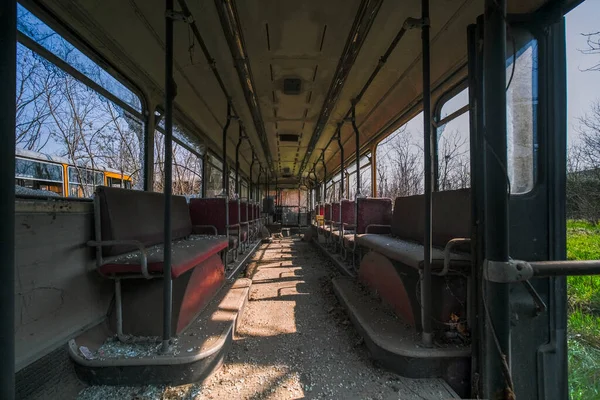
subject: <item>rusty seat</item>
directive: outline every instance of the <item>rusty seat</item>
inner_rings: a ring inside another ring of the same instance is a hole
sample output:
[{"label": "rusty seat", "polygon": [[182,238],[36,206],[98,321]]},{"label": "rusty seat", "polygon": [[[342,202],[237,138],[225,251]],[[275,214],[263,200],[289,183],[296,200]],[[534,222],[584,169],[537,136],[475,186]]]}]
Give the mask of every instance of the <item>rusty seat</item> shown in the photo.
[{"label": "rusty seat", "polygon": [[[99,186],[95,193],[96,240],[88,244],[97,248],[97,262],[99,272],[109,275],[128,274],[139,274],[147,277],[151,274],[161,274],[163,262],[164,218],[164,197],[161,193],[145,192]],[[186,198],[173,195],[171,215],[172,237],[172,277],[176,278],[207,258],[224,250],[228,245],[225,237],[216,235],[215,227],[206,225],[198,226],[192,225]]]},{"label": "rusty seat", "polygon": [[[370,226],[366,233],[357,236],[356,241],[359,248],[369,250],[362,259],[359,270],[359,280],[378,294],[385,303],[389,304],[402,319],[417,330],[421,330],[420,278],[425,259],[423,242],[425,233],[424,224],[425,218],[424,195],[400,197],[395,200],[392,223],[387,226],[383,224]],[[432,202],[432,293],[432,316],[435,328],[445,329],[445,323],[453,318],[466,319],[467,289],[467,278],[470,273],[471,264],[470,245],[471,220],[470,193],[468,189],[433,193]]]},{"label": "rusty seat", "polygon": [[[96,248],[97,269],[103,276],[115,280],[115,292],[116,330],[119,338],[123,338],[123,310],[127,311],[128,305],[123,306],[121,287],[123,282],[123,294],[132,304],[142,297],[148,302],[148,313],[132,316],[130,326],[146,326],[150,329],[135,333],[144,335],[154,333],[153,329],[160,330],[160,323],[153,323],[151,318],[158,318],[160,311],[151,304],[162,302],[160,294],[154,292],[155,283],[149,282],[145,284],[132,282],[146,279],[152,281],[164,277],[164,223],[165,199],[161,193],[146,192],[99,186],[95,195],[95,239],[87,244]],[[193,226],[187,202],[183,196],[173,196],[171,206],[171,277],[174,282],[173,329],[176,333],[186,326],[224,283],[224,270],[222,255],[229,245],[226,236],[219,236],[215,227],[210,225]]]},{"label": "rusty seat", "polygon": [[[214,226],[218,234],[227,237],[228,247],[228,254],[231,254],[232,260],[237,261],[238,249],[242,240],[242,229],[239,220],[239,210],[237,204],[238,200],[234,200],[228,201],[226,198],[220,197],[218,198],[194,198],[190,200],[189,211],[192,223],[196,225],[207,225]],[[224,262],[228,263],[228,256]]]},{"label": "rusty seat", "polygon": [[337,210],[338,214],[334,213],[334,224],[338,229],[331,233],[335,241],[340,241],[340,238],[346,234],[354,233],[355,226],[355,216],[356,212],[355,207],[355,201],[344,199],[340,201],[339,206]]},{"label": "rusty seat", "polygon": [[383,226],[387,227],[391,224],[392,216],[392,200],[388,198],[358,198],[356,201],[357,206],[355,222],[347,225],[355,228],[351,233],[345,233],[343,237],[343,245],[342,252],[345,259],[350,255],[352,256],[353,266],[357,257],[360,257],[360,249],[356,240],[361,235],[365,234],[367,230],[375,227]]},{"label": "rusty seat", "polygon": [[[384,225],[372,225],[367,228],[367,232],[357,237],[358,245],[376,251],[392,260],[417,269],[422,268],[424,260],[424,199],[422,194],[417,196],[401,197],[396,199],[393,212],[392,224],[388,226]],[[469,267],[470,263],[469,247],[466,243],[470,237],[470,191],[465,189],[451,191],[435,192],[433,196],[432,240],[432,264],[433,268]]]}]

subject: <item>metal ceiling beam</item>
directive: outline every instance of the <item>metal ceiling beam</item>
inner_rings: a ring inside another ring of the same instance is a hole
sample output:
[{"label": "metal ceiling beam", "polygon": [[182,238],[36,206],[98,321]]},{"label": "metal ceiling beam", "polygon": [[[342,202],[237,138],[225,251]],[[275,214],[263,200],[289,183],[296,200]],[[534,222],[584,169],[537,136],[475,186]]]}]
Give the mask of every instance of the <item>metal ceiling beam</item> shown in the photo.
[{"label": "metal ceiling beam", "polygon": [[362,0],[357,13],[352,27],[348,35],[344,49],[340,58],[330,86],[308,146],[299,170],[298,175],[301,176],[320,137],[338,100],[344,86],[361,48],[364,43],[382,3],[382,0]]},{"label": "metal ceiling beam", "polygon": [[[220,87],[222,92],[230,104],[232,115],[241,122],[240,116],[235,107],[231,102],[231,97],[219,73],[215,60],[208,49],[196,24],[192,14],[185,0],[177,0],[183,14],[187,17],[187,20],[194,36],[198,42],[212,72]],[[256,127],[266,160],[270,165],[272,160],[268,144],[262,136],[266,137],[264,130],[264,125],[261,121],[263,134],[261,136],[261,131]],[[249,141],[252,151],[255,151],[254,147],[250,141]],[[259,104],[257,100],[255,104]],[[226,162],[226,158],[222,161]],[[218,5],[216,10],[219,10]]]},{"label": "metal ceiling beam", "polygon": [[[222,28],[229,47],[245,98],[248,106],[267,161],[268,167],[274,173],[272,157],[256,91],[253,77],[248,56],[246,50],[239,17],[233,0],[215,0],[215,4]],[[180,0],[180,3],[186,1]]]}]

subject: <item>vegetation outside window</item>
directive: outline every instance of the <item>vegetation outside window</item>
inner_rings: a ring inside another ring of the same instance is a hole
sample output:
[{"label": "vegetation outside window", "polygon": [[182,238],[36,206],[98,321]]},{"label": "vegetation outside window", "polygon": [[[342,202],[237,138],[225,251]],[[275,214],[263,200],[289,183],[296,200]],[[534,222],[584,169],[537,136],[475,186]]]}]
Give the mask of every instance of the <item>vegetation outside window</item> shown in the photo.
[{"label": "vegetation outside window", "polygon": [[206,157],[206,168],[205,172],[207,181],[206,184],[205,194],[207,198],[213,198],[221,195],[222,191],[222,183],[223,171],[222,173],[223,166],[222,162],[209,152]]},{"label": "vegetation outside window", "polygon": [[[51,53],[56,64],[30,48],[21,43],[17,44],[17,70],[16,125],[15,129],[17,152],[28,152],[23,158],[34,163],[44,162],[53,165],[53,169],[68,168],[72,171],[82,171],[80,175],[64,174],[61,183],[41,184],[43,176],[16,177],[17,193],[23,193],[21,189],[31,189],[42,194],[50,192],[65,196],[91,197],[95,185],[102,184],[117,185],[119,180],[121,187],[143,189],[143,152],[145,139],[140,100],[137,95],[22,6],[17,7],[18,31]],[[78,71],[115,96],[112,102],[70,74],[65,64]],[[71,189],[66,189],[68,184],[70,180]]]},{"label": "vegetation outside window", "polygon": [[421,112],[407,123],[379,143],[377,147],[377,163],[376,169],[378,193],[376,197],[385,197],[392,198],[422,194],[424,190],[423,175],[423,153],[422,149],[423,137],[422,133],[423,119]]},{"label": "vegetation outside window", "polygon": [[[438,118],[444,123],[436,128],[437,138],[437,168],[438,190],[443,191],[465,188],[470,187],[470,137],[469,114],[463,107],[468,106],[468,88],[463,90],[445,102],[442,106]],[[460,113],[462,108],[464,110],[459,116],[453,113]],[[450,116],[455,115],[449,120],[445,120]]]}]

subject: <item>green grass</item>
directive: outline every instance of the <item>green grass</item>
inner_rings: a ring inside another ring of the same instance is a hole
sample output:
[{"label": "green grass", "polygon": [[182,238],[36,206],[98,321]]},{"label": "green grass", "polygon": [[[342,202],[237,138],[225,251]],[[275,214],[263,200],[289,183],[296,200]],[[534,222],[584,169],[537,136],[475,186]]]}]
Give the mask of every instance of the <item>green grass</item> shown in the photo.
[{"label": "green grass", "polygon": [[[572,400],[595,399],[600,399],[600,276],[570,276],[568,280],[568,296],[569,312],[568,323],[569,337],[568,341],[569,349],[569,387]],[[567,221],[567,258],[575,260],[581,260],[600,259],[600,226],[596,226],[584,221]]]}]

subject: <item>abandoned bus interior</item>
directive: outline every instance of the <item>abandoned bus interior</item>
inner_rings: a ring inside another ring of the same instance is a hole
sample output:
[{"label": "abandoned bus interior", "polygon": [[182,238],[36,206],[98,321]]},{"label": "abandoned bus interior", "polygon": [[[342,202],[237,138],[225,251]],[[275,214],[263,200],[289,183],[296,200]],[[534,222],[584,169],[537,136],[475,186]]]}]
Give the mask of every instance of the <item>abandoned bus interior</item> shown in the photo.
[{"label": "abandoned bus interior", "polygon": [[[349,398],[444,399],[448,398],[567,399],[566,276],[600,274],[600,262],[565,261],[566,97],[564,16],[581,0],[267,0],[259,2],[247,0],[5,0],[0,3],[0,121],[1,393],[2,399]],[[402,149],[392,136],[414,141],[419,157]]]}]

